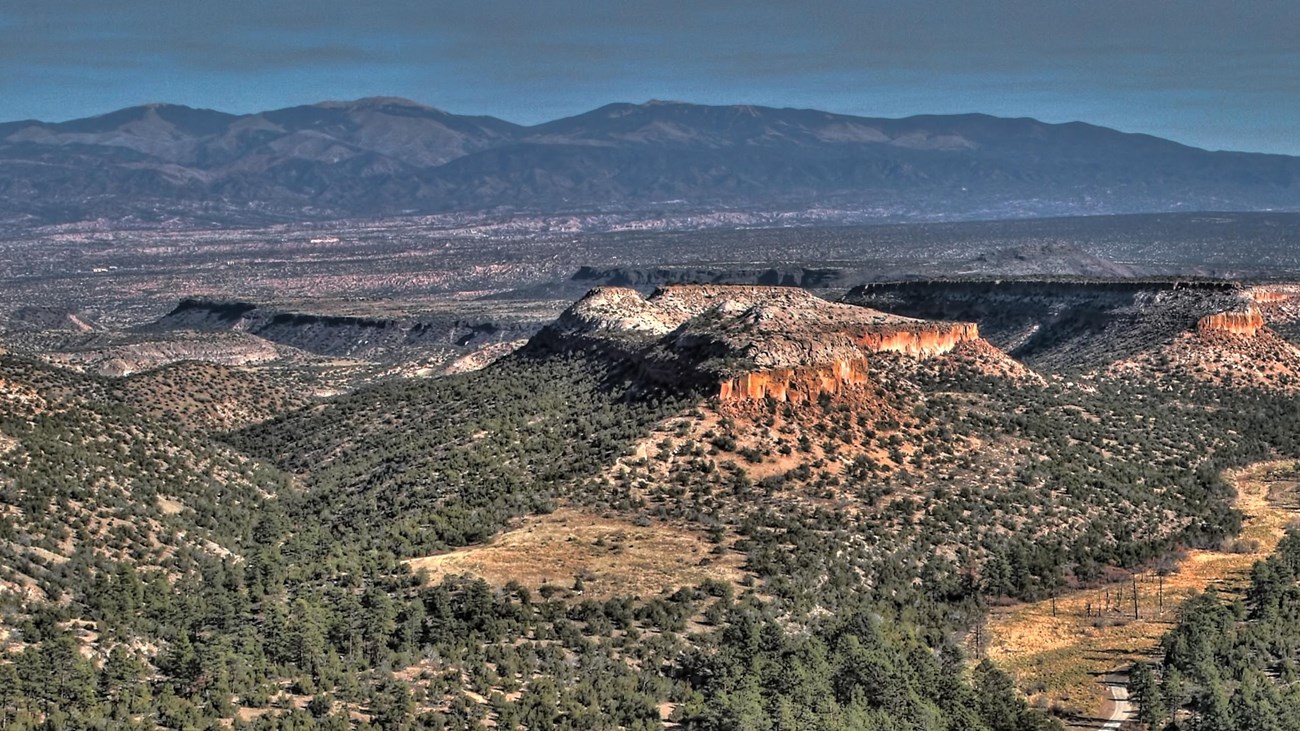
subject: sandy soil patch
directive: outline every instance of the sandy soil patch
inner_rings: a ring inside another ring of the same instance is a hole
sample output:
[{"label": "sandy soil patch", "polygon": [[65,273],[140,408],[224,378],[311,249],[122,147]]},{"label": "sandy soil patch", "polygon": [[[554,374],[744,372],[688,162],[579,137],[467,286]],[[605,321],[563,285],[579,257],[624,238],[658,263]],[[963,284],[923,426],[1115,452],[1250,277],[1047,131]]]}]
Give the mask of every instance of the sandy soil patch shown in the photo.
[{"label": "sandy soil patch", "polygon": [[184,508],[183,504],[176,500],[159,496],[157,500],[159,508],[164,514],[173,515],[183,512]]},{"label": "sandy soil patch", "polygon": [[533,590],[547,583],[566,590],[573,587],[576,577],[582,576],[582,597],[599,599],[631,595],[648,596],[711,579],[735,583],[742,578],[743,557],[733,549],[714,555],[715,546],[701,533],[661,522],[641,526],[623,518],[603,517],[590,511],[563,507],[548,515],[527,518],[489,543],[408,561],[414,571],[426,571],[432,584],[449,575],[471,574],[499,586],[514,580]]}]

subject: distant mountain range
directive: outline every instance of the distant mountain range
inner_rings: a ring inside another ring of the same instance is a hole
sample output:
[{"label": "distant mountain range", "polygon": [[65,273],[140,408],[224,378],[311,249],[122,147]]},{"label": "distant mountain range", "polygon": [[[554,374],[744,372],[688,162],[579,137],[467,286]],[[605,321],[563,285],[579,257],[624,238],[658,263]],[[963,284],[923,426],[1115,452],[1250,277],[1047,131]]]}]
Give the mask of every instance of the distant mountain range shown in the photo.
[{"label": "distant mountain range", "polygon": [[1300,157],[1208,151],[1157,138],[1079,123],[1055,124],[974,114],[876,119],[805,110],[675,103],[613,104],[576,116],[528,127],[490,117],[454,115],[403,99],[371,98],[239,115],[172,105],[147,105],[62,123],[23,121],[0,124],[0,225],[19,226],[103,219],[120,222],[264,223],[269,221],[460,212],[664,212],[737,210],[796,211],[821,208],[881,219],[956,219],[1191,210],[1300,210]]}]

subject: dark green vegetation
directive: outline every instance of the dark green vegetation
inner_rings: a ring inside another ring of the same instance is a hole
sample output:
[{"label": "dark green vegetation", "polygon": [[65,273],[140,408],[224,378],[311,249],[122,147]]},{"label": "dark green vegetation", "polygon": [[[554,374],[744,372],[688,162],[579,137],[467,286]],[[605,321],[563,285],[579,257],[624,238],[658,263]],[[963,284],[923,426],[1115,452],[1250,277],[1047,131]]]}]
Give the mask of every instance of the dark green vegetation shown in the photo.
[{"label": "dark green vegetation", "polygon": [[[1003,676],[986,667],[969,680],[939,627],[922,625],[864,597],[809,633],[790,624],[790,610],[751,591],[713,582],[667,595],[594,602],[536,596],[519,586],[494,589],[479,581],[453,579],[426,589],[397,562],[400,557],[490,536],[512,514],[543,509],[625,449],[653,420],[683,406],[679,396],[625,399],[621,374],[593,372],[590,360],[519,358],[473,376],[372,390],[238,436],[237,442],[273,454],[296,443],[288,469],[315,467],[301,493],[280,480],[214,511],[130,515],[136,521],[191,525],[175,558],[101,555],[117,538],[93,536],[56,571],[30,570],[35,585],[66,598],[62,604],[8,597],[4,616],[16,654],[0,668],[0,717],[7,728],[52,727],[201,728],[238,715],[264,728],[340,727],[359,722],[382,728],[463,728],[489,715],[506,728],[658,728],[661,703],[676,703],[675,716],[690,728],[1039,728],[1047,723],[1015,700]],[[34,540],[16,529],[57,531],[27,515],[72,490],[47,474],[69,464],[61,446],[115,433],[89,416],[65,427],[53,415],[30,426],[6,420],[3,432],[19,441],[4,462],[21,459],[37,480],[10,473],[5,539],[15,556]],[[8,360],[5,395],[19,405],[17,392],[71,395],[79,380]],[[106,485],[128,484],[144,498],[149,477],[135,460],[124,459],[92,498],[111,506],[125,494]],[[182,440],[186,437],[144,417],[129,418],[141,438]],[[199,541],[197,524],[212,521],[211,542]],[[61,510],[48,510],[48,521],[79,519]],[[175,498],[200,503],[205,494],[176,493]],[[98,465],[92,453],[78,463]]]},{"label": "dark green vegetation", "polygon": [[1300,664],[1300,532],[1292,531],[1284,538],[1273,556],[1256,564],[1244,599],[1230,601],[1210,591],[1186,603],[1177,625],[1163,640],[1164,656],[1157,673],[1147,664],[1134,669],[1130,688],[1139,705],[1139,718],[1154,730],[1169,728],[1224,731],[1281,731],[1300,727]]},{"label": "dark green vegetation", "polygon": [[119,562],[181,574],[191,573],[206,556],[243,550],[253,542],[252,531],[262,508],[284,483],[280,472],[206,439],[191,436],[172,425],[150,420],[126,407],[104,383],[9,359],[0,359],[0,554],[0,581],[60,601],[83,587],[80,582]]},{"label": "dark green vegetation", "polygon": [[[10,728],[206,728],[230,721],[255,728],[468,728],[481,721],[526,729],[661,728],[663,716],[690,729],[860,729],[1014,731],[1056,727],[1018,699],[1006,677],[986,663],[967,666],[979,643],[962,642],[994,597],[1036,597],[1097,579],[1111,567],[1142,567],[1181,547],[1222,541],[1239,526],[1221,469],[1280,454],[1300,456],[1300,413],[1290,397],[1192,384],[1181,380],[1012,378],[987,371],[989,353],[953,354],[918,365],[903,358],[874,357],[869,391],[799,406],[763,403],[717,408],[699,393],[647,390],[624,365],[605,357],[529,349],[480,372],[436,381],[393,381],[212,440],[140,414],[102,382],[11,360],[0,361],[0,546],[5,552],[3,626],[13,662],[0,664],[0,725]],[[570,502],[640,521],[666,521],[702,529],[722,551],[743,551],[749,578],[736,585],[712,581],[655,595],[585,599],[581,577],[536,591],[457,576],[429,587],[402,560],[490,539],[514,518]]]},{"label": "dark green vegetation", "polygon": [[596,360],[520,356],[468,377],[416,382],[397,381],[250,429],[233,437],[233,442],[302,476],[309,486],[302,510],[351,551],[358,543],[406,558],[489,539],[513,516],[547,510],[581,477],[590,476],[622,454],[656,422],[685,406],[687,394],[655,393],[639,399],[619,398],[631,384],[619,367]]},{"label": "dark green vegetation", "polygon": [[[990,597],[1042,598],[1065,586],[1098,581],[1106,566],[1139,567],[1182,546],[1214,545],[1240,528],[1240,515],[1231,508],[1232,489],[1220,476],[1221,469],[1265,458],[1272,453],[1300,454],[1300,436],[1291,399],[1183,384],[1163,395],[1136,381],[1089,379],[1084,385],[1017,383],[969,372],[929,371],[908,375],[919,389],[902,390],[902,372],[875,396],[885,401],[900,390],[910,410],[904,420],[865,422],[845,404],[827,399],[797,415],[791,406],[771,404],[754,412],[735,414],[701,434],[689,430],[689,419],[677,421],[682,438],[666,441],[658,457],[636,461],[584,492],[582,498],[613,509],[641,508],[657,516],[694,521],[741,535],[751,568],[768,580],[768,589],[810,610],[862,593],[861,576],[889,577],[879,595],[910,611],[925,605],[891,583],[919,575],[923,594],[950,608]],[[881,357],[877,377],[890,374]],[[763,469],[767,477],[751,478],[751,469]],[[754,442],[756,432],[777,438]]]}]

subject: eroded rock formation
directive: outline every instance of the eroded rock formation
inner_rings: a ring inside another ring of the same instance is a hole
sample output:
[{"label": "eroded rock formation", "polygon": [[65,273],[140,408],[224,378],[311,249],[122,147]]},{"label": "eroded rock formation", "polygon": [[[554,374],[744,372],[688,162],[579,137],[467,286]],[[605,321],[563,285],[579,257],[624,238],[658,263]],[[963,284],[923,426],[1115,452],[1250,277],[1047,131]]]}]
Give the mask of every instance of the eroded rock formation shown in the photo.
[{"label": "eroded rock formation", "polygon": [[1297,294],[1293,291],[1280,289],[1255,288],[1248,291],[1247,295],[1254,303],[1265,304],[1285,302],[1293,298]]},{"label": "eroded rock formation", "polygon": [[400,307],[390,311],[373,304],[347,303],[321,303],[319,311],[301,311],[251,303],[184,299],[170,313],[140,330],[153,333],[190,332],[243,332],[277,344],[319,355],[388,362],[422,359],[432,355],[465,354],[485,345],[529,338],[554,317],[554,310],[544,306],[535,313],[526,309],[515,312],[499,310],[491,303],[461,303],[450,309],[435,307],[413,311]]},{"label": "eroded rock formation", "polygon": [[937,322],[892,315],[861,306],[829,302],[803,290],[787,287],[740,285],[674,285],[662,287],[647,299],[631,288],[597,287],[562,315],[549,334],[560,339],[613,348],[640,362],[642,376],[658,381],[692,377],[716,385],[718,397],[725,401],[772,399],[780,401],[808,401],[825,394],[834,395],[867,382],[867,356],[888,351],[921,358],[944,354],[962,343],[980,339],[977,326],[971,323]]},{"label": "eroded rock formation", "polygon": [[759,372],[748,372],[722,381],[719,387],[718,398],[724,402],[770,399],[780,402],[800,403],[817,400],[822,394],[835,395],[855,386],[863,386],[868,382],[866,359],[848,361],[836,361],[824,365],[801,368],[785,368]]},{"label": "eroded rock formation", "polygon": [[1206,316],[1200,319],[1197,326],[1198,332],[1202,334],[1221,332],[1239,335],[1254,336],[1265,324],[1264,320],[1260,311],[1257,307],[1251,305],[1242,310],[1224,312]]},{"label": "eroded rock formation", "polygon": [[972,323],[928,323],[923,325],[894,330],[887,329],[863,333],[855,341],[865,349],[871,352],[897,352],[919,357],[923,357],[951,352],[959,343],[976,340],[980,337],[977,324]]}]

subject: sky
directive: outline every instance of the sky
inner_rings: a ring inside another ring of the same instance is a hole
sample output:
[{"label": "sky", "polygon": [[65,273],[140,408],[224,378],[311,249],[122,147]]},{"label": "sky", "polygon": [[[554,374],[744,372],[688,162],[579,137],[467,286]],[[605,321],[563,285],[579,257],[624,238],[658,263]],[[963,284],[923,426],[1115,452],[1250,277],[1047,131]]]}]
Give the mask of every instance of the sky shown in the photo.
[{"label": "sky", "polygon": [[1300,154],[1300,0],[693,0],[295,0],[0,0],[0,120],[66,120],[149,102],[165,102],[244,113],[328,100],[396,95],[460,114],[488,114],[526,125],[580,113],[608,103],[669,99],[700,103],[812,108],[869,116],[979,112],[1060,122],[1079,120],[1209,148]]}]

